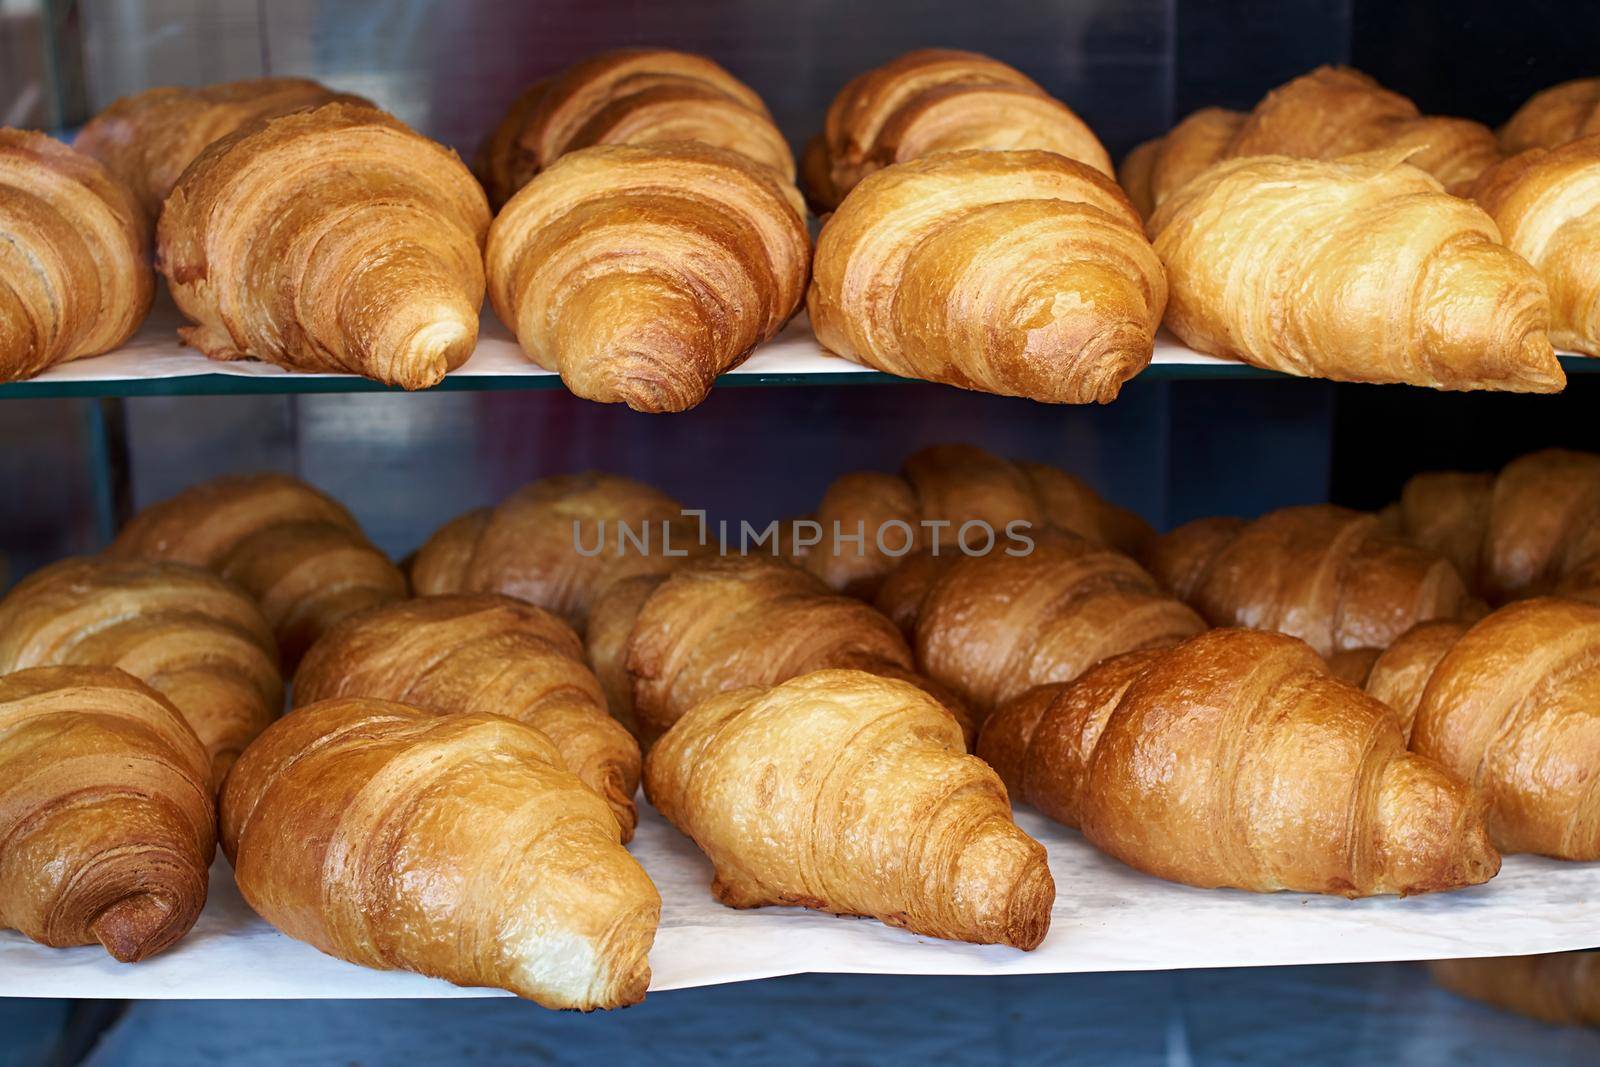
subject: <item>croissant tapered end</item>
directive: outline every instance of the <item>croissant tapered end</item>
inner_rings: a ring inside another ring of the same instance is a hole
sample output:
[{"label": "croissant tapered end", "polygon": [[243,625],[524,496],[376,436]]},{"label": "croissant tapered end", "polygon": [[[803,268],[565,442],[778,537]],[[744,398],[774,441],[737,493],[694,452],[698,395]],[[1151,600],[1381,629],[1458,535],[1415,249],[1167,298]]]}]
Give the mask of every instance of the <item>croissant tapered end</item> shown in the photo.
[{"label": "croissant tapered end", "polygon": [[1167,197],[1223,157],[1246,117],[1243,113],[1219,108],[1204,108],[1187,116],[1162,137],[1138,146],[1124,161],[1119,177],[1142,216],[1147,220]]},{"label": "croissant tapered end", "polygon": [[1118,181],[1128,196],[1130,201],[1142,218],[1148,218],[1155,206],[1151,184],[1154,166],[1162,149],[1163,139],[1158,137],[1139,144],[1126,155],[1117,170]]},{"label": "croissant tapered end", "polygon": [[1187,601],[1193,598],[1213,561],[1235,539],[1247,523],[1241,518],[1216,516],[1191,521],[1148,543],[1138,559],[1162,587],[1180,599]]},{"label": "croissant tapered end", "polygon": [[800,195],[775,172],[729,150],[684,142],[641,147],[601,146],[566,154],[521,190],[498,215],[490,234],[487,257],[491,303],[533,361],[560,373],[571,390],[587,399],[621,403],[648,412],[683,411],[703,401],[717,375],[743,361],[757,345],[776,335],[803,299],[810,252]]},{"label": "croissant tapered end", "polygon": [[1380,654],[1361,683],[1368,693],[1378,699],[1395,712],[1409,740],[1425,688],[1439,662],[1469,628],[1469,624],[1453,620],[1435,620],[1422,623],[1410,629]]},{"label": "croissant tapered end", "polygon": [[1532,148],[1554,148],[1581,137],[1600,132],[1600,78],[1583,78],[1562,83],[1537,93],[1524,103],[1498,133],[1503,148],[1509,153],[1520,153]]},{"label": "croissant tapered end", "polygon": [[1407,753],[1387,763],[1380,779],[1374,828],[1378,879],[1366,892],[1389,893],[1404,896],[1483,884],[1500,872],[1501,858],[1490,839],[1480,802],[1466,784],[1430,759]]},{"label": "croissant tapered end", "polygon": [[1014,802],[1025,802],[1024,779],[1029,746],[1041,719],[1068,683],[1054,683],[1036,687],[1006,702],[984,721],[974,752],[994,769],[1004,783]]},{"label": "croissant tapered end", "polygon": [[158,233],[158,261],[180,308],[197,325],[183,333],[185,340],[215,359],[259,358],[296,371],[354,373],[408,389],[429,387],[468,358],[476,344],[478,315],[484,292],[482,250],[490,219],[485,193],[453,153],[374,108],[337,103],[249,124],[207,148],[184,173],[162,213]]}]

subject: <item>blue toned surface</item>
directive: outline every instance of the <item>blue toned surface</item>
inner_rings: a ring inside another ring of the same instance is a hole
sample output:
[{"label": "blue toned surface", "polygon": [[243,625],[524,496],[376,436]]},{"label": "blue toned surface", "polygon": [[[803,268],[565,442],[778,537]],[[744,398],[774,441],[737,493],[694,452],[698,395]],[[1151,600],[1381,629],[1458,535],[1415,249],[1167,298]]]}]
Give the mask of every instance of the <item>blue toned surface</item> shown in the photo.
[{"label": "blue toned surface", "polygon": [[233,1065],[439,1063],[465,1064],[649,1062],[1012,1064],[1069,1062],[1127,1067],[1207,1067],[1292,1064],[1298,1067],[1367,1067],[1371,1064],[1465,1067],[1529,1063],[1562,1067],[1600,1063],[1600,1031],[1550,1027],[1459,1000],[1433,986],[1420,966],[1367,966],[973,979],[812,975],[654,995],[641,1006],[606,1015],[566,1016],[514,1001],[165,1003],[134,1004],[85,1062],[96,1067],[178,1067],[225,1062]]}]

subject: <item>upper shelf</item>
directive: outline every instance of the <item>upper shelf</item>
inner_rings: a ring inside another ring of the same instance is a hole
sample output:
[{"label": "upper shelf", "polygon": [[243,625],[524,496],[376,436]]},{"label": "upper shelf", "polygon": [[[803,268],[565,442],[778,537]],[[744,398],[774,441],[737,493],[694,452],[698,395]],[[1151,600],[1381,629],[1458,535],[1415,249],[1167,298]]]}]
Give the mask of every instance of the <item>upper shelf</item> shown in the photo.
[{"label": "upper shelf", "polygon": [[[176,334],[182,318],[164,297],[132,341],[112,354],[60,364],[31,380],[0,384],[0,399],[28,398],[359,393],[403,391],[354,375],[293,373],[259,361],[216,362],[180,344]],[[803,313],[771,342],[759,348],[743,365],[718,377],[718,386],[846,385],[906,382],[901,378],[867,368],[826,352],[815,340]],[[490,313],[483,315],[479,345],[471,359],[434,389],[446,391],[540,390],[562,387],[560,377],[529,362],[507,329]],[[1193,352],[1164,331],[1158,338],[1152,362],[1138,377],[1144,380],[1288,378],[1283,374]],[[1568,374],[1600,372],[1600,361],[1565,355],[1561,360]]]}]

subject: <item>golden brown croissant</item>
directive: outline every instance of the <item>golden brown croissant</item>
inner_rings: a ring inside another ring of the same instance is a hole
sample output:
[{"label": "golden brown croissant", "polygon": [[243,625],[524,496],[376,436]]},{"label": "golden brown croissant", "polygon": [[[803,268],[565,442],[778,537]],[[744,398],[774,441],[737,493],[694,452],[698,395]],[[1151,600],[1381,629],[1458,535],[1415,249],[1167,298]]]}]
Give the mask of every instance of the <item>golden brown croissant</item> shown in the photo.
[{"label": "golden brown croissant", "polygon": [[1221,158],[1247,116],[1241,112],[1212,107],[1191,113],[1163,136],[1141,144],[1131,152],[1118,172],[1119,179],[1142,216],[1148,218],[1167,197]]},{"label": "golden brown croissant", "polygon": [[243,748],[277,716],[284,701],[273,632],[255,604],[243,591],[206,571],[180,563],[76,557],[37,571],[0,600],[0,675],[35,666],[117,667],[151,686],[171,701],[195,732],[211,758],[211,781],[217,787]]},{"label": "golden brown croissant", "polygon": [[1550,150],[1531,149],[1485,172],[1473,188],[1473,195],[1498,225],[1508,247],[1526,258],[1538,270],[1549,292],[1551,305],[1550,337],[1555,347],[1600,357],[1600,137],[1599,133]]},{"label": "golden brown croissant", "polygon": [[1154,542],[1143,560],[1161,585],[1200,612],[1212,625],[1281,631],[1304,640],[1323,656],[1351,649],[1384,648],[1417,622],[1470,615],[1477,607],[1459,575],[1445,558],[1384,533],[1376,516],[1329,505],[1286,507],[1247,523],[1238,520],[1206,519],[1177,529]]},{"label": "golden brown croissant", "polygon": [[1041,534],[1032,552],[1018,557],[1002,553],[958,559],[934,581],[922,604],[916,627],[917,662],[930,677],[954,690],[980,721],[1001,703],[1037,685],[1073,679],[1102,659],[1137,649],[1171,644],[1206,628],[1200,618],[1185,605],[1161,592],[1152,578],[1126,556],[1069,534]]},{"label": "golden brown croissant", "polygon": [[1445,655],[1470,628],[1470,623],[1459,620],[1437,619],[1416,625],[1399,637],[1371,662],[1365,676],[1359,683],[1368,693],[1381,701],[1397,714],[1402,729],[1409,741],[1414,728],[1418,709],[1429,678]]},{"label": "golden brown croissant", "polygon": [[1167,296],[1166,280],[1126,197],[1113,180],[1085,165],[1051,153],[976,151],[946,154],[891,166],[864,179],[825,224],[818,242],[807,306],[819,343],[847,358],[895,375],[1055,403],[1108,402],[1149,362]]},{"label": "golden brown croissant", "polygon": [[1575,139],[1600,132],[1600,76],[1571,80],[1538,92],[1528,99],[1498,132],[1503,149],[1509,153],[1519,153],[1531,148],[1555,148]]},{"label": "golden brown croissant", "polygon": [[553,742],[566,768],[606,800],[621,826],[624,841],[630,839],[637,821],[633,798],[639,783],[641,759],[637,743],[608,713],[599,684],[583,661],[583,644],[570,627],[550,613],[526,603],[492,593],[422,598],[379,607],[346,619],[328,631],[309,651],[295,675],[293,690],[296,707],[336,697],[367,697],[394,701],[435,714],[495,712],[536,728]]},{"label": "golden brown croissant", "polygon": [[695,54],[659,49],[620,49],[596,54],[529,88],[514,103],[480,151],[476,167],[496,207],[503,204],[540,171],[568,152],[600,144],[641,144],[692,141],[736,152],[794,181],[795,166],[788,145],[758,94],[710,59]]},{"label": "golden brown croissant", "polygon": [[1530,956],[1443,960],[1430,963],[1430,972],[1435,981],[1453,993],[1552,1024],[1600,1026],[1600,952],[1578,951]]},{"label": "golden brown croissant", "polygon": [[598,601],[590,620],[588,656],[606,685],[612,710],[649,746],[694,706],[718,692],[748,686],[768,687],[825,668],[847,668],[907,681],[931,692],[959,720],[966,721],[966,711],[938,686],[916,676],[912,652],[892,622],[859,600],[833,592],[813,576],[781,561],[751,556],[700,560],[667,575],[638,576],[615,584]]},{"label": "golden brown croissant", "polygon": [[206,751],[177,711],[159,694],[118,669],[88,667],[41,667],[0,677],[0,928],[13,928],[39,943],[54,947],[100,943],[117,960],[133,963],[165,949],[189,931],[204,905],[215,838],[215,812]]},{"label": "golden brown croissant", "polygon": [[1547,449],[1518,458],[1495,475],[1443,472],[1420,473],[1405,484],[1400,501],[1385,512],[1385,520],[1396,534],[1448,557],[1481,595],[1493,603],[1554,591],[1580,596],[1595,575],[1591,568],[1600,557],[1600,456],[1560,449]]},{"label": "golden brown croissant", "polygon": [[144,321],[154,296],[154,277],[146,258],[150,235],[131,193],[98,163],[42,134],[0,128],[0,273],[6,281],[0,289],[0,382],[29,378],[56,364],[109,351],[128,339]]},{"label": "golden brown croissant", "polygon": [[966,754],[958,726],[937,702],[912,685],[857,671],[826,669],[769,689],[747,688],[719,694],[696,706],[650,751],[645,764],[646,795],[663,815],[698,844],[714,865],[713,895],[728,906],[799,905],[833,913],[868,916],[928,936],[1033,949],[1047,934],[1055,892],[1044,848],[1014,825],[1004,786],[983,762]]},{"label": "golden brown croissant", "polygon": [[1471,626],[1408,635],[1378,661],[1368,685],[1404,717],[1413,707],[1412,749],[1433,758],[1471,782],[1487,802],[1489,832],[1502,852],[1532,852],[1567,860],[1600,861],[1600,798],[1594,769],[1600,765],[1600,718],[1595,715],[1595,693],[1600,690],[1600,605],[1562,598],[1534,598],[1502,607]]},{"label": "golden brown croissant", "polygon": [[332,102],[368,104],[363,98],[336,92],[310,79],[272,76],[198,88],[161,87],[118,99],[87,122],[74,141],[76,147],[98,159],[133,190],[145,214],[152,223],[185,169],[210,144],[253,122]]},{"label": "golden brown croissant", "polygon": [[986,554],[1036,530],[1053,529],[1075,533],[1093,542],[1133,554],[1153,533],[1137,514],[1108,503],[1076,477],[1047,464],[1005,460],[973,445],[946,444],[927,447],[907,458],[898,476],[872,471],[845,474],[830,485],[814,516],[822,540],[794,560],[836,589],[870,599],[902,558],[924,550],[936,555]]},{"label": "golden brown croissant", "polygon": [[1131,866],[1166,879],[1206,888],[1327,893],[1350,897],[1419,893],[1479,884],[1497,874],[1501,860],[1490,843],[1476,799],[1467,784],[1431,760],[1409,752],[1393,716],[1382,704],[1329,675],[1326,665],[1307,645],[1286,635],[1221,628],[1192,638],[1170,649],[1138,652],[1104,662],[1074,682],[1029,692],[1003,708],[985,724],[979,744],[1014,794],[1082,832],[1091,843]]},{"label": "golden brown croissant", "polygon": [[208,147],[184,173],[161,213],[157,244],[159,265],[182,312],[197,325],[179,331],[184,341],[216,360],[256,358],[296,371],[351,373],[410,389],[432,386],[472,355],[485,287],[482,254],[490,217],[482,189],[454,153],[371,107],[337,103],[249,124]]},{"label": "golden brown croissant", "polygon": [[703,550],[698,524],[677,501],[637,481],[614,475],[592,472],[541,479],[522,488],[495,508],[470,511],[440,528],[417,552],[409,575],[417,595],[497,591],[557,613],[582,635],[593,603],[614,583],[632,575],[665,573]]},{"label": "golden brown croissant", "polygon": [[824,133],[808,147],[807,194],[821,211],[833,210],[864,177],[887,166],[946,152],[973,150],[1043,150],[1076,160],[1110,177],[1113,173],[1110,157],[1091,129],[1073,111],[1015,68],[979,53],[946,49],[914,50],[854,78],[837,94],[828,111]]},{"label": "golden brown croissant", "polygon": [[490,299],[500,320],[512,329],[529,358],[546,369],[559,371],[569,389],[585,398],[651,412],[683,411],[703,401],[717,375],[741,363],[757,345],[776,335],[803,300],[811,249],[799,193],[776,172],[732,151],[687,142],[644,146],[597,146],[564,156],[527,185],[501,210],[489,235],[487,262]]},{"label": "golden brown croissant", "polygon": [[204,567],[239,585],[257,601],[276,636],[285,670],[290,671],[313,641],[340,619],[372,606],[405,597],[405,577],[364,535],[356,521],[344,507],[304,482],[282,474],[264,473],[220,478],[194,486],[135,515],[106,552],[113,558],[167,559]]},{"label": "golden brown croissant", "polygon": [[244,900],[277,929],[340,959],[374,968],[410,970],[465,985],[501,987],[549,1007],[587,1010],[627,1005],[642,1000],[649,980],[647,957],[659,919],[661,899],[647,875],[620,845],[618,825],[607,804],[562,766],[560,755],[541,732],[507,718],[482,711],[442,717],[386,701],[348,697],[307,705],[278,720],[245,753],[228,778],[222,798],[222,840]]},{"label": "golden brown croissant", "polygon": [[1476,204],[1445,193],[1434,179],[1391,154],[1322,161],[1273,156],[1236,159],[1215,165],[1166,199],[1149,223],[1172,290],[1165,324],[1193,349],[1282,372],[1344,381],[1405,383],[1457,390],[1559,391],[1566,381],[1547,336],[1551,309],[1545,287],[1528,262],[1502,244],[1494,222]]}]

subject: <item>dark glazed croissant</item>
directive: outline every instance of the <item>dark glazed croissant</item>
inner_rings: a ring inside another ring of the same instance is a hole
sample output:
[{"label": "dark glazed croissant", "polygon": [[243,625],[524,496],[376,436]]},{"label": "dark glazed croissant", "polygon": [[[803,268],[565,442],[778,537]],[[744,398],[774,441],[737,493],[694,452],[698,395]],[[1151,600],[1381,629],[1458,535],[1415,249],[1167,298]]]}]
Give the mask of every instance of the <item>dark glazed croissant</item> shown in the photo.
[{"label": "dark glazed croissant", "polygon": [[1504,151],[1518,154],[1531,148],[1555,148],[1584,136],[1600,133],[1600,76],[1571,80],[1538,92],[1526,101],[1498,132]]},{"label": "dark glazed croissant", "polygon": [[16,929],[37,942],[54,947],[100,943],[117,960],[134,963],[170,946],[192,928],[206,900],[209,867],[215,848],[215,812],[206,751],[177,711],[158,693],[119,670],[93,667],[41,667],[0,677],[0,928]]},{"label": "dark glazed croissant", "polygon": [[1072,683],[1033,690],[1004,707],[985,724],[978,747],[1016,795],[1082,832],[1091,843],[1138,870],[1199,887],[1326,893],[1352,897],[1430,892],[1484,883],[1499,871],[1500,858],[1491,845],[1469,785],[1431,760],[1408,752],[1393,715],[1382,704],[1329,675],[1324,662],[1304,643],[1281,634],[1219,628],[1168,649],[1138,652],[1106,661]]},{"label": "dark glazed croissant", "polygon": [[839,92],[828,110],[825,131],[807,147],[806,192],[821,212],[833,210],[864,177],[887,166],[945,152],[972,150],[1042,150],[1081,162],[1109,176],[1113,173],[1110,157],[1094,133],[1075,113],[1018,70],[979,53],[946,49],[915,50],[855,77]]}]

